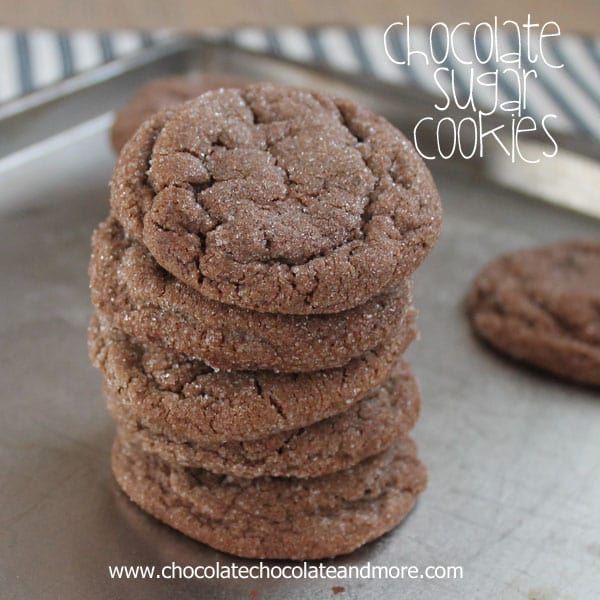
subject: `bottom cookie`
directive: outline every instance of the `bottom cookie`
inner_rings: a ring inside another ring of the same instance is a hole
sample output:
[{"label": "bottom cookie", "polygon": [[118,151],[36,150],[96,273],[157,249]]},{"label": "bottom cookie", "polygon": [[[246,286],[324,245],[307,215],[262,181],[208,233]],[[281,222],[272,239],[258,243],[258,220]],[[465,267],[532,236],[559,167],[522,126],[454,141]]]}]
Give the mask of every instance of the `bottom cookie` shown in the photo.
[{"label": "bottom cookie", "polygon": [[417,457],[414,442],[407,437],[400,438],[396,444],[383,453],[370,458],[347,470],[312,479],[265,477],[250,480],[217,475],[201,469],[193,469],[167,463],[155,455],[146,453],[123,437],[118,437],[113,447],[112,466],[117,482],[130,499],[153,516],[190,537],[221,551],[248,558],[308,560],[326,558],[349,553],[392,529],[410,512],[418,495],[426,486],[426,469]]}]

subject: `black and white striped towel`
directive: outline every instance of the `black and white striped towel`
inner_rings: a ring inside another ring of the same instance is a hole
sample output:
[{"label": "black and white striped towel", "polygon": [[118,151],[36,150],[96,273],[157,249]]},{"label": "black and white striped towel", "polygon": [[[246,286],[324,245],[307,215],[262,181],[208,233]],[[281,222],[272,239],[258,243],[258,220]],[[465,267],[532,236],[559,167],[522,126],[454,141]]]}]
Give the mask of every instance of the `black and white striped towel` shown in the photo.
[{"label": "black and white striped towel", "polygon": [[[0,103],[14,99],[60,80],[152,45],[161,44],[173,39],[175,34],[168,32],[143,33],[135,31],[100,32],[80,31],[58,32],[43,30],[16,31],[0,28]],[[388,81],[411,84],[436,93],[433,72],[437,65],[424,65],[422,61],[410,67],[394,65],[385,55],[383,41],[384,27],[345,28],[327,27],[304,29],[293,27],[282,27],[274,29],[244,28],[213,36],[226,38],[239,46],[272,53],[302,61],[323,64],[348,72],[364,72]],[[536,65],[538,78],[529,80],[526,112],[539,121],[543,115],[551,113],[559,115],[554,124],[555,129],[581,133],[600,139],[600,40],[572,35],[563,35],[554,39],[550,50],[552,62],[563,63],[565,68],[557,69]],[[517,90],[511,78],[504,78],[499,91],[500,101],[513,99]],[[445,66],[456,69],[458,93],[467,89],[466,73],[457,62],[450,59]],[[469,33],[463,30],[455,40],[463,56],[473,52]],[[414,48],[425,50],[428,40],[425,28],[413,29]],[[403,58],[406,49],[401,37],[389,37],[391,51],[395,57]],[[487,90],[478,88],[475,100],[485,106]],[[512,44],[511,39],[505,38],[503,43]]]}]

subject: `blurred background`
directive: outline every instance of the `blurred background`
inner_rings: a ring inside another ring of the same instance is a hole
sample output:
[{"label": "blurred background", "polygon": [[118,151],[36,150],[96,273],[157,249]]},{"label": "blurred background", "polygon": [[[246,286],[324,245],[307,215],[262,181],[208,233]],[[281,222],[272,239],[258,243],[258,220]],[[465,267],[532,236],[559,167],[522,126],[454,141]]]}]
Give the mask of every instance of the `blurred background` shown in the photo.
[{"label": "blurred background", "polygon": [[[126,56],[144,52],[149,47],[172,43],[173,39],[198,34],[248,49],[353,74],[364,75],[434,94],[439,93],[433,75],[437,65],[426,66],[419,62],[409,68],[394,65],[384,53],[383,34],[389,24],[410,16],[415,48],[427,50],[427,26],[437,21],[453,24],[466,21],[475,26],[478,22],[511,19],[521,24],[530,13],[534,22],[556,21],[560,26],[562,36],[550,40],[553,62],[565,64],[565,69],[556,70],[537,65],[538,78],[531,80],[525,112],[538,121],[548,113],[557,114],[550,126],[558,132],[575,133],[593,140],[600,137],[600,2],[581,0],[566,3],[556,0],[451,3],[438,0],[424,0],[401,3],[379,0],[360,2],[356,0],[320,2],[314,0],[277,2],[258,0],[253,2],[215,1],[194,2],[184,1],[105,0],[101,2],[62,0],[10,2],[0,1],[0,105]],[[451,55],[444,66],[456,70],[463,93],[467,91],[467,70]],[[406,52],[406,44],[397,30],[390,38],[392,55],[402,58]],[[507,100],[517,91],[507,76],[501,86],[500,100]],[[462,50],[472,47],[469,30],[463,29],[457,38]],[[478,105],[487,105],[486,90],[476,90]],[[502,32],[505,45],[515,47],[515,41]],[[502,66],[490,64],[491,70]]]},{"label": "blurred background", "polygon": [[412,0],[404,2],[385,0],[330,0],[325,2],[318,0],[254,0],[250,2],[235,0],[105,0],[101,1],[55,0],[21,1],[1,0],[0,23],[17,27],[36,25],[58,28],[71,27],[113,28],[122,27],[156,28],[171,27],[192,30],[208,27],[228,27],[246,25],[300,24],[304,25],[325,24],[382,24],[397,20],[408,13],[415,22],[429,23],[440,19],[450,23],[463,20],[476,21],[488,20],[496,16],[500,18],[523,19],[529,12],[538,20],[557,20],[566,31],[594,34],[600,31],[600,3],[594,0],[580,0],[569,2],[558,0],[505,0],[498,2],[467,0],[460,2],[448,2],[444,0]]}]

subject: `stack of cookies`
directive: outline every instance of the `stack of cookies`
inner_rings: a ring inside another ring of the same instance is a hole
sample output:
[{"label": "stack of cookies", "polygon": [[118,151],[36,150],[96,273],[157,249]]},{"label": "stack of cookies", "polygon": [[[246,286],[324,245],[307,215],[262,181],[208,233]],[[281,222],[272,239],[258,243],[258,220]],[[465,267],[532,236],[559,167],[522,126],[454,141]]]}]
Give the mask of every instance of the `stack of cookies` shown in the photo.
[{"label": "stack of cookies", "polygon": [[411,370],[402,355],[416,335],[410,276],[435,244],[441,224],[441,204],[430,174],[404,136],[383,119],[349,101],[294,88],[257,84],[240,89],[219,89],[149,118],[123,147],[111,182],[111,215],[95,232],[90,270],[92,300],[96,310],[90,326],[90,351],[94,364],[103,372],[106,401],[119,429],[113,450],[113,471],[122,490],[143,509],[187,535],[223,551],[247,557],[309,559],[345,554],[396,526],[410,510],[426,482],[426,473],[407,434],[419,416],[420,396]]}]

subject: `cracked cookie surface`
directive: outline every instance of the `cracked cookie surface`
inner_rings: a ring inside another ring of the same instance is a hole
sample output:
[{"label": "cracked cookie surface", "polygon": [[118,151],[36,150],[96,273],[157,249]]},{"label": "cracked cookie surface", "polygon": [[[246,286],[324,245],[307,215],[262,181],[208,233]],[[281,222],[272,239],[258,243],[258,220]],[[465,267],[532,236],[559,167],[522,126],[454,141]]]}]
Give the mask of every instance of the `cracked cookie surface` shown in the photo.
[{"label": "cracked cookie surface", "polygon": [[215,372],[203,362],[170,352],[156,344],[138,342],[93,317],[89,331],[89,348],[92,361],[103,373],[108,393],[113,399],[114,408],[132,420],[168,439],[189,441],[207,445],[231,441],[248,441],[306,426],[343,412],[367,396],[373,389],[383,386],[394,373],[406,386],[406,394],[410,399],[417,395],[410,368],[399,360],[408,341],[398,337],[340,368],[302,374],[277,374],[269,371],[249,372]]},{"label": "cracked cookie surface", "polygon": [[397,285],[415,270],[436,242],[441,224],[441,203],[431,175],[406,138],[387,121],[352,102],[309,91],[257,83],[244,88],[209,92],[173,110],[155,115],[141,127],[123,149],[111,181],[111,208],[129,235],[146,245],[158,263],[180,280],[213,300],[263,312],[296,314],[335,313],[353,308]]},{"label": "cracked cookie surface", "polygon": [[410,303],[410,282],[406,281],[400,288],[386,293],[354,309],[331,315],[281,315],[255,312],[213,301],[183,284],[159,266],[143,246],[124,237],[122,229],[114,219],[109,219],[99,226],[93,237],[90,273],[92,302],[100,314],[123,332],[148,342],[156,342],[176,352],[202,360],[213,367],[226,370],[260,370],[267,369],[284,372],[306,372],[340,367],[396,335],[409,335],[407,345],[414,337]]},{"label": "cracked cookie surface", "polygon": [[389,379],[380,387],[373,390],[363,399],[351,405],[343,412],[302,428],[274,433],[264,438],[241,441],[227,441],[217,444],[207,444],[182,436],[165,435],[164,428],[157,429],[147,425],[142,418],[136,418],[123,401],[107,390],[108,407],[121,432],[147,452],[158,454],[165,461],[189,467],[199,467],[216,473],[248,478],[270,475],[275,476],[314,477],[348,468],[367,458],[388,448],[399,436],[407,433],[415,424],[420,410],[420,397],[414,377],[407,363],[399,363]]},{"label": "cracked cookie surface", "polygon": [[600,386],[600,239],[565,242],[506,254],[492,261],[477,275],[468,298],[468,309],[474,329],[490,344],[518,360],[526,362],[567,379],[595,386]]},{"label": "cracked cookie surface", "polygon": [[134,94],[118,112],[111,130],[111,142],[114,150],[118,153],[143,122],[161,110],[181,104],[186,101],[196,97],[207,91],[222,88],[238,87],[245,84],[243,80],[219,74],[198,72],[188,74],[184,76],[171,76],[153,80],[139,87]]},{"label": "cracked cookie surface", "polygon": [[251,558],[294,559],[320,559],[349,553],[393,528],[408,514],[426,483],[426,470],[417,457],[414,443],[407,437],[402,438],[391,448],[346,470],[312,479],[261,477],[251,480],[213,474],[201,469],[192,469],[165,462],[156,455],[145,453],[137,446],[120,436],[113,447],[112,466],[117,482],[131,500],[153,516],[190,537],[224,552]]},{"label": "cracked cookie surface", "polygon": [[253,478],[267,475],[303,478],[318,476],[349,468],[368,457],[384,451],[400,436],[407,433],[414,425],[418,416],[420,403],[417,387],[412,374],[397,372],[382,386],[344,412],[303,428],[276,433],[264,438],[254,440],[208,445],[184,439],[173,439],[157,433],[129,415],[120,400],[107,396],[110,411],[118,423],[121,434],[137,444],[146,452],[157,454],[167,462],[189,467],[202,468],[215,473],[244,478]]}]

